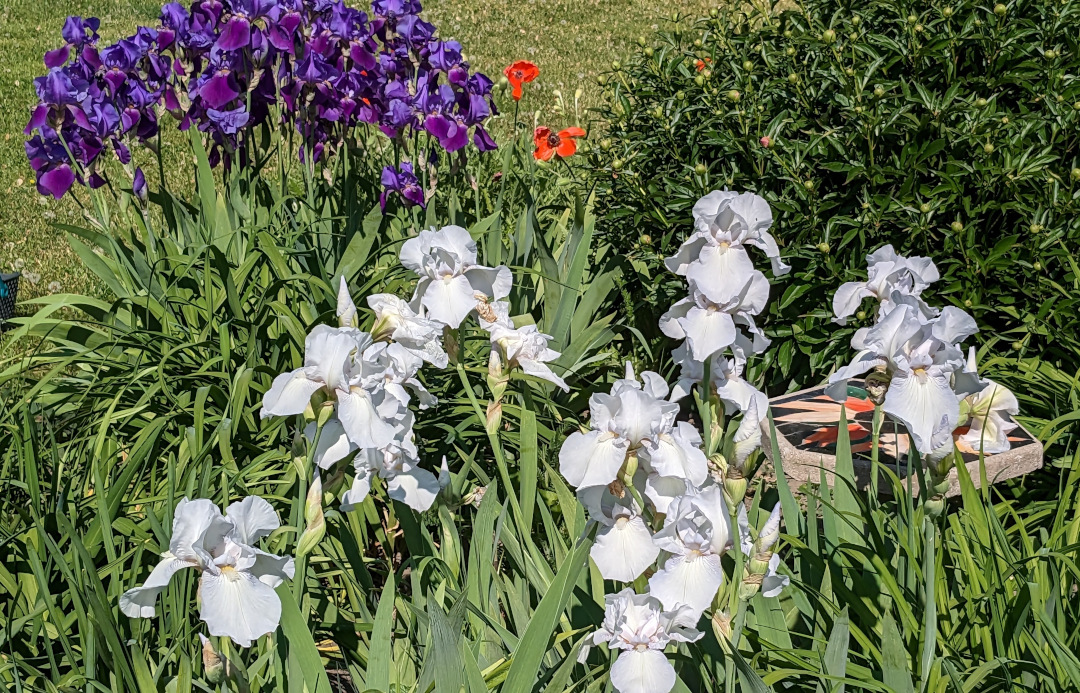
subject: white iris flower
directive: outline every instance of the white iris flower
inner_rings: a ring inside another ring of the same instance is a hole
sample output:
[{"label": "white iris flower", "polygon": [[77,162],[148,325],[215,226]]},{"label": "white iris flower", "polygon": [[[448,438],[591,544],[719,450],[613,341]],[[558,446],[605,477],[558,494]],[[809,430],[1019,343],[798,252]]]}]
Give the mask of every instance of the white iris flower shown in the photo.
[{"label": "white iris flower", "polygon": [[[552,383],[569,393],[569,388],[562,378],[556,375],[547,364],[557,359],[561,354],[547,347],[551,337],[539,332],[537,325],[526,325],[517,329],[509,317],[509,304],[503,300],[488,305],[487,317],[482,315],[480,322],[482,327],[489,332],[492,345],[507,368],[518,367],[525,373]],[[493,321],[486,318],[496,318]]]}]

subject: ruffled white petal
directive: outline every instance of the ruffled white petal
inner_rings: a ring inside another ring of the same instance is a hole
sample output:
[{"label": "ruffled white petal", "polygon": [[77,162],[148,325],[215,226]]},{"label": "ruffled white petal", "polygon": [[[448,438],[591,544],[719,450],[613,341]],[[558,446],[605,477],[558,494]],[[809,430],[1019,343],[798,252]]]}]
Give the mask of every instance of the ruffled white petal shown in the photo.
[{"label": "ruffled white petal", "polygon": [[236,541],[243,544],[252,545],[260,539],[269,535],[280,526],[280,520],[270,503],[258,496],[249,496],[228,506],[225,513],[226,518],[233,524],[234,530],[233,536]]},{"label": "ruffled white petal", "polygon": [[668,693],[674,686],[676,679],[676,671],[661,650],[628,650],[620,652],[610,671],[611,682],[618,693]]},{"label": "ruffled white petal", "polygon": [[723,581],[724,574],[719,554],[701,555],[673,556],[666,561],[662,570],[649,579],[650,593],[660,600],[666,610],[674,609],[680,605],[687,605],[700,614],[710,606],[713,598]]},{"label": "ruffled white petal", "polygon": [[207,624],[210,635],[230,637],[239,647],[250,647],[253,641],[276,630],[280,622],[281,606],[280,600],[274,589],[249,572],[224,568],[220,573],[205,572],[202,578],[200,592],[202,604],[199,617]]},{"label": "ruffled white petal", "polygon": [[172,576],[182,568],[196,567],[195,563],[177,558],[167,554],[165,558],[157,564],[142,586],[127,591],[122,594],[119,601],[121,612],[131,618],[150,618],[156,615],[155,603],[158,596],[167,586]]},{"label": "ruffled white petal", "polygon": [[613,525],[601,527],[589,552],[604,579],[631,582],[644,572],[655,560],[660,550],[653,542],[651,533],[641,517],[624,518],[617,519]]},{"label": "ruffled white petal", "polygon": [[560,471],[569,484],[575,488],[586,488],[594,486],[605,486],[616,480],[619,471],[626,459],[629,444],[626,440],[601,431],[591,431],[586,433],[576,432],[571,434],[564,443],[560,451]]}]

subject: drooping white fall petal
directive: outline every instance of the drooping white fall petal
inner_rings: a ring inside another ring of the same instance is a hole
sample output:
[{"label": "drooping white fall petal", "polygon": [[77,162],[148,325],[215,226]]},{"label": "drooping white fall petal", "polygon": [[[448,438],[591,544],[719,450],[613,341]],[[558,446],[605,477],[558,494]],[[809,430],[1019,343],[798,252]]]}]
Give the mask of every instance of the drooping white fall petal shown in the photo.
[{"label": "drooping white fall petal", "polygon": [[628,491],[624,490],[621,498],[614,495],[608,487],[592,487],[579,492],[579,498],[588,511],[590,518],[597,521],[600,526],[590,553],[603,578],[625,582],[631,582],[644,572],[655,560],[660,550],[653,542],[652,533],[641,514],[642,510]]},{"label": "drooping white fall petal", "polygon": [[481,326],[489,332],[492,348],[497,349],[508,368],[518,367],[525,373],[552,383],[569,393],[569,387],[564,380],[555,374],[547,364],[557,359],[561,354],[547,347],[552,337],[539,332],[537,325],[527,325],[517,328],[509,316],[509,304],[504,301],[498,301],[489,305],[491,322],[481,315]]}]

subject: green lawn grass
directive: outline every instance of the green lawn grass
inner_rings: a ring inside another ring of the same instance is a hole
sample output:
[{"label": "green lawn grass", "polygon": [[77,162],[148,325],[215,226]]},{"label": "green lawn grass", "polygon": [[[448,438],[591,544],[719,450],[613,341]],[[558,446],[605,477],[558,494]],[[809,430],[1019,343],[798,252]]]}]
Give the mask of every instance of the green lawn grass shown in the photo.
[{"label": "green lawn grass", "polygon": [[[600,98],[595,76],[627,51],[638,36],[648,34],[677,11],[693,16],[705,13],[716,0],[673,0],[661,3],[654,0],[426,0],[426,17],[438,26],[442,35],[460,39],[472,64],[497,80],[504,66],[519,58],[538,63],[542,76],[527,88],[521,107],[528,113],[537,112],[540,120],[558,125],[588,119],[588,110]],[[95,291],[90,277],[69,248],[64,233],[52,227],[56,223],[79,223],[82,212],[72,196],[58,202],[38,196],[23,149],[23,130],[35,98],[32,80],[43,72],[42,53],[60,43],[59,32],[65,17],[70,14],[101,17],[103,41],[111,41],[131,32],[138,23],[153,24],[160,8],[159,0],[65,0],[56,3],[37,0],[7,0],[0,11],[0,143],[0,189],[5,194],[0,209],[0,272],[18,268],[25,274],[19,297],[24,299],[50,292]],[[169,177],[186,177],[182,162],[175,161]],[[557,108],[558,94],[564,97],[565,109]]]}]

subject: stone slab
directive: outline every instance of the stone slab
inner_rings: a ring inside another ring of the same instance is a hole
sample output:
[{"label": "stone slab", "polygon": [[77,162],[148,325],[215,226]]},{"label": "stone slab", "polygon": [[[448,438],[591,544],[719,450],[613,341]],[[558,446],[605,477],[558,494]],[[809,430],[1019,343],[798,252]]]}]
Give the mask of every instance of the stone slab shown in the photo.
[{"label": "stone slab", "polygon": [[[842,403],[846,409],[856,482],[860,489],[869,490],[872,471],[870,456],[874,405],[868,399],[861,381],[850,382],[847,402],[839,403],[826,396],[822,386],[773,398],[770,403],[777,432],[777,442],[786,475],[796,488],[806,482],[820,484],[822,469],[830,486],[834,484],[835,454]],[[1043,448],[1040,442],[1021,425],[1010,434],[1011,449],[1004,453],[982,456],[987,481],[991,484],[1033,472],[1043,466]],[[909,438],[903,426],[886,416],[882,423],[879,442],[879,463],[898,475],[906,487],[908,483],[908,462]],[[961,448],[961,456],[975,487],[981,486],[980,457],[978,451]],[[949,476],[950,486],[946,495],[951,497],[961,493],[956,470],[952,469]],[[879,491],[891,494],[891,487],[883,473],[879,481]],[[910,482],[914,493],[919,493],[918,475],[912,471]],[[772,460],[768,433],[763,438],[765,454]]]}]

